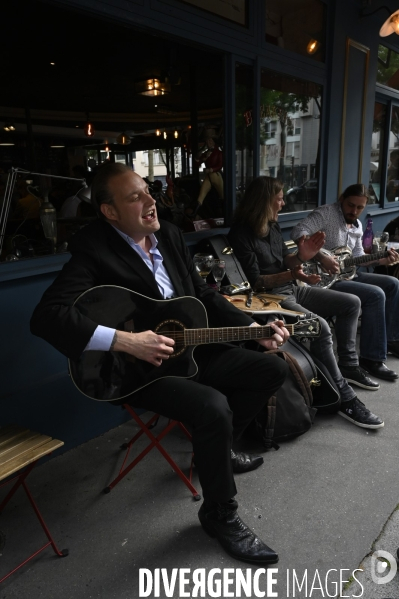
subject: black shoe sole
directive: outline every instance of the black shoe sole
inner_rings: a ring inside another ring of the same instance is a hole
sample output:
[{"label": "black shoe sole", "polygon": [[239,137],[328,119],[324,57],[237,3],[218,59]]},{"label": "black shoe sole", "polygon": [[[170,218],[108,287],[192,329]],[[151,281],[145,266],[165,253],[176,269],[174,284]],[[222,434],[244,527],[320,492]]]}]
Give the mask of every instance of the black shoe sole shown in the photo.
[{"label": "black shoe sole", "polygon": [[346,382],[352,383],[352,384],[367,390],[374,391],[376,391],[380,389],[380,385],[371,387],[367,385],[361,383],[356,380],[350,378],[343,375],[343,377],[348,381]]},{"label": "black shoe sole", "polygon": [[376,425],[368,424],[359,422],[355,420],[341,411],[338,411],[338,414],[352,423],[357,426],[368,429],[376,429],[383,428],[384,426],[384,422],[381,423]]},{"label": "black shoe sole", "polygon": [[371,376],[377,378],[381,380],[384,380],[389,382],[393,382],[399,379],[399,377],[388,376],[380,375],[382,374],[377,374],[373,372],[367,371]]},{"label": "black shoe sole", "polygon": [[232,557],[237,560],[247,563],[270,565],[277,563],[279,559],[278,555],[275,559],[266,560],[262,559],[258,560],[239,556],[230,551],[219,541],[217,533],[213,529],[213,528],[200,520],[200,523],[205,532],[211,537],[217,539],[224,550]]}]

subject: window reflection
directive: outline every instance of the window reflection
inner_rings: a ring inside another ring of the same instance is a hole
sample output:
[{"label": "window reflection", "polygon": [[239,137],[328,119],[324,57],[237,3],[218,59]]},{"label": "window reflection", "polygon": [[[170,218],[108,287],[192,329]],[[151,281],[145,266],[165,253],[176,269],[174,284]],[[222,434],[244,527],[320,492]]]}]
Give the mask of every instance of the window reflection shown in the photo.
[{"label": "window reflection", "polygon": [[317,206],[318,195],[319,136],[321,108],[321,87],[314,83],[297,79],[262,69],[261,77],[260,148],[260,174],[279,178],[284,184],[285,201],[284,212],[289,212],[312,209]]},{"label": "window reflection", "polygon": [[[222,226],[224,210],[222,162],[210,164],[207,149],[213,144],[223,150],[223,54],[204,50],[160,35],[155,36],[82,13],[77,20],[75,13],[53,3],[18,0],[3,7],[2,18],[7,25],[2,32],[2,44],[14,50],[3,64],[3,80],[10,84],[2,87],[0,114],[0,242],[0,268],[3,261],[44,255],[64,251],[73,234],[95,216],[89,194],[76,179],[84,178],[89,186],[92,178],[105,161],[125,164],[147,179],[160,215],[186,231]],[[152,98],[137,92],[136,83],[147,79],[148,73],[167,79],[170,89],[166,98]],[[57,218],[57,241],[44,232],[43,205],[47,195]],[[12,191],[4,201],[10,169],[26,170],[33,175],[19,174]],[[110,49],[105,60],[103,52],[94,52],[99,40],[106,40]],[[35,174],[52,175],[45,193],[39,177]],[[89,119],[94,129],[94,136],[88,137],[86,126]],[[207,192],[201,207],[197,205],[204,185]],[[204,160],[196,166],[194,158],[200,150]],[[53,56],[65,57],[52,64],[48,62]],[[15,39],[24,39],[24,44],[15,44]],[[132,57],[140,55],[140,60],[132,61]]]},{"label": "window reflection", "polygon": [[307,56],[318,61],[324,61],[325,37],[325,4],[319,0],[269,0],[265,0],[266,18],[266,41],[272,44],[299,54]]},{"label": "window reflection", "polygon": [[253,178],[253,122],[252,118],[253,100],[253,91],[254,75],[253,68],[245,65],[237,64],[236,71],[236,85],[235,89],[236,97],[236,172],[237,202],[243,197],[246,188]]},{"label": "window reflection", "polygon": [[384,131],[386,115],[386,106],[376,101],[374,109],[373,129],[370,159],[370,180],[369,185],[370,203],[378,203],[380,199],[380,193],[382,181],[382,171],[381,167],[382,163],[384,142]]},{"label": "window reflection", "polygon": [[391,122],[389,138],[388,155],[387,181],[386,188],[386,197],[389,202],[399,202],[399,106],[392,106],[391,113]]},{"label": "window reflection", "polygon": [[379,45],[378,52],[377,82],[397,90],[399,89],[399,54],[396,52],[382,45]]}]

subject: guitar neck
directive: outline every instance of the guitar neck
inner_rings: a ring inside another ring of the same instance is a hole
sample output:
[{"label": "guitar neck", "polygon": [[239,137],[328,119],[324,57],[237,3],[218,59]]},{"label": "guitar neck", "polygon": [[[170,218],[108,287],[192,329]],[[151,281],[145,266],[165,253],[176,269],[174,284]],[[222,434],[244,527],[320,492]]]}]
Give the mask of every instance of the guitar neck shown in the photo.
[{"label": "guitar neck", "polygon": [[[184,329],[184,345],[195,345],[250,340],[256,340],[264,338],[270,338],[276,333],[270,325],[262,326],[231,327],[217,328]],[[285,328],[289,331],[290,335],[293,335],[295,330],[295,324],[284,324]]]},{"label": "guitar neck", "polygon": [[347,267],[360,265],[378,260],[386,257],[390,254],[386,251],[382,251],[372,254],[365,254],[361,256],[348,258],[344,260],[344,266]]}]

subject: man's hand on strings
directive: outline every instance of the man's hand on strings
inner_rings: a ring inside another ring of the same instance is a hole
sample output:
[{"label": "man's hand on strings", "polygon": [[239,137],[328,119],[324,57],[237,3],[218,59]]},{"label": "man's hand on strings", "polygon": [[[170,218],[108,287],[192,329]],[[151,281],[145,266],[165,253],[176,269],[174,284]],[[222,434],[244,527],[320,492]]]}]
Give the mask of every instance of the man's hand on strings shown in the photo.
[{"label": "man's hand on strings", "polygon": [[132,355],[137,358],[148,362],[156,366],[160,366],[163,360],[167,360],[173,354],[175,341],[168,337],[157,334],[150,330],[138,333],[131,333],[118,330],[115,344],[113,348],[114,351],[122,351]]}]

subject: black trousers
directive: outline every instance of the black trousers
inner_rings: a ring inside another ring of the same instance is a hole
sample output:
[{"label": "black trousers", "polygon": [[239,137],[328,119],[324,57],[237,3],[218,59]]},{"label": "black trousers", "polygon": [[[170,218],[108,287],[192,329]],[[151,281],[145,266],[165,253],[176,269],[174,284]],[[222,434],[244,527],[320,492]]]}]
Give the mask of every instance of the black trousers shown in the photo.
[{"label": "black trousers", "polygon": [[275,393],[283,383],[289,369],[284,361],[276,356],[227,344],[198,346],[194,351],[194,357],[200,370],[194,379],[170,378],[160,379],[131,396],[130,404],[137,408],[143,408],[188,424],[192,432],[195,459],[204,498],[213,501],[224,502],[235,496],[236,490],[232,469],[230,452],[233,440],[238,439],[247,426],[266,403],[269,397]]}]

